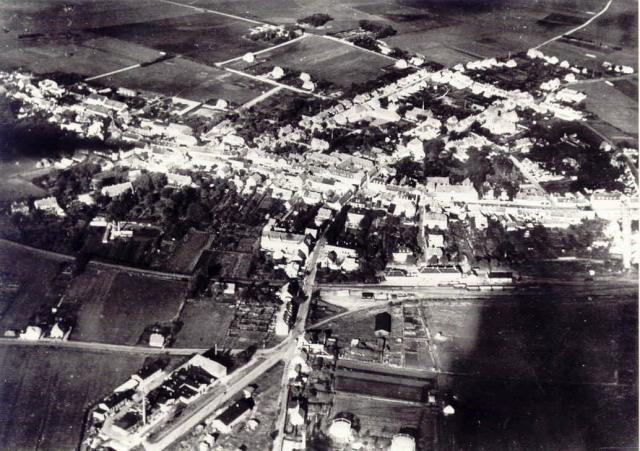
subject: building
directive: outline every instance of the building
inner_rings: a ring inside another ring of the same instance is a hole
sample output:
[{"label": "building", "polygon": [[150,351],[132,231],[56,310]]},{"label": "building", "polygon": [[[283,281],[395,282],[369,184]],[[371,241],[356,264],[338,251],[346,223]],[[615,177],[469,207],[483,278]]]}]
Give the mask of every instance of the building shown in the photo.
[{"label": "building", "polygon": [[383,312],[376,315],[374,320],[375,324],[375,337],[388,337],[391,332],[391,323],[392,319],[390,314],[387,312]]},{"label": "building", "polygon": [[416,451],[416,446],[415,439],[407,434],[397,434],[392,437],[391,444],[388,449],[388,451]]},{"label": "building", "polygon": [[295,234],[282,231],[273,230],[275,222],[270,220],[263,230],[261,237],[260,244],[261,250],[273,253],[275,258],[279,256],[291,261],[302,261],[306,259],[310,252],[310,248],[305,235]]},{"label": "building", "polygon": [[58,203],[56,197],[46,197],[48,198],[39,199],[34,201],[34,205],[35,209],[43,211],[47,213],[52,214],[59,216],[65,216],[65,213]]},{"label": "building", "polygon": [[125,183],[113,184],[115,185],[104,186],[101,190],[101,194],[111,198],[119,196],[129,191],[133,191],[133,186],[131,182],[123,182]]},{"label": "building", "polygon": [[448,225],[447,217],[445,214],[436,212],[424,212],[422,215],[422,225],[427,228],[432,229],[446,230]]},{"label": "building", "polygon": [[255,405],[253,398],[243,398],[232,404],[219,414],[212,423],[213,427],[223,434],[227,434],[231,432],[233,426],[241,421],[250,414]]},{"label": "building", "polygon": [[345,418],[335,418],[332,422],[329,428],[328,433],[329,437],[337,444],[347,444],[352,440],[351,421]]}]

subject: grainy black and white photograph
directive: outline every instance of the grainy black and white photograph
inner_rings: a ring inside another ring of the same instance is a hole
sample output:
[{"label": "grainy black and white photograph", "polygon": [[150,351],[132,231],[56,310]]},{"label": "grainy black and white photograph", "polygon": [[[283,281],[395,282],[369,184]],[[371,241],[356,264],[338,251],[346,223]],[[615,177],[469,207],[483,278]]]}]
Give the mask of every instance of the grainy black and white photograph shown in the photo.
[{"label": "grainy black and white photograph", "polygon": [[0,0],[0,451],[638,451],[638,318],[640,210],[638,195],[638,0]]}]

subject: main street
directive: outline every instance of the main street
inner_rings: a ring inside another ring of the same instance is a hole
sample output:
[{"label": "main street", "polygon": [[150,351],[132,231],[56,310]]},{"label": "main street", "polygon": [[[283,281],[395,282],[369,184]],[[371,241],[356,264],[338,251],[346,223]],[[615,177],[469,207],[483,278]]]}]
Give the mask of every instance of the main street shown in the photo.
[{"label": "main street", "polygon": [[307,262],[305,267],[307,274],[304,280],[302,289],[306,297],[305,301],[300,306],[296,321],[290,333],[289,337],[291,341],[283,359],[285,364],[280,388],[279,407],[279,415],[276,424],[278,433],[273,444],[273,451],[281,451],[284,437],[284,430],[286,423],[287,408],[289,387],[288,388],[290,366],[298,350],[298,339],[304,334],[306,321],[308,314],[315,285],[315,281],[317,270],[317,261],[322,249],[326,245],[326,240],[323,232]]}]

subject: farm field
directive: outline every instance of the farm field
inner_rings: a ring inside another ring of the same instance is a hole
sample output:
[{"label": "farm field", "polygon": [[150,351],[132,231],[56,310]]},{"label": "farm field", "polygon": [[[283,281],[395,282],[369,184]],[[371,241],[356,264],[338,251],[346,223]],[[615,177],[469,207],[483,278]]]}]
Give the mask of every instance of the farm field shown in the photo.
[{"label": "farm field", "polygon": [[[637,314],[637,293],[620,293],[615,297],[592,296],[592,300],[568,298],[557,295],[465,302],[423,301],[423,311],[432,333],[440,332],[448,340],[437,343],[442,372],[449,373],[440,377],[440,385],[448,392],[456,395],[455,435],[458,442],[467,444],[462,449],[503,449],[506,445],[536,449],[594,449],[604,447],[637,446]],[[503,427],[505,421],[509,421],[509,429]]]},{"label": "farm field", "polygon": [[[55,280],[65,262],[61,260],[46,258],[26,250],[0,242],[0,266],[2,273],[2,284],[12,284],[17,286],[16,292],[3,298],[0,304],[0,334],[3,334],[6,330],[21,329],[26,326],[29,319],[43,306],[54,306],[57,302],[59,289],[55,285]],[[34,278],[34,267],[38,267],[38,275]]]},{"label": "farm field", "polygon": [[258,96],[264,91],[271,89],[270,85],[231,73],[218,68],[200,64],[184,58],[175,58],[169,60],[120,73],[100,79],[100,83],[109,86],[123,86],[128,88],[158,92],[168,96],[178,96],[196,101],[204,102],[221,98],[237,104],[242,104]]},{"label": "farm field", "polygon": [[252,24],[246,22],[212,14],[202,13],[185,16],[134,23],[94,29],[92,31],[102,35],[123,40],[166,52],[187,57],[195,61],[209,65],[264,48],[266,44],[245,38]]},{"label": "farm field", "polygon": [[588,95],[585,104],[586,109],[596,114],[599,118],[621,130],[637,137],[638,133],[638,108],[637,101],[627,96],[622,92],[614,87],[601,83],[592,83],[588,84],[576,85],[579,90]]},{"label": "farm field", "polygon": [[218,303],[213,300],[200,300],[198,301],[190,301],[186,303],[180,317],[183,324],[173,344],[173,347],[180,348],[210,348],[217,344],[222,345],[226,335],[227,330],[234,316],[234,305]]},{"label": "farm field", "polygon": [[[276,66],[292,69],[309,73],[313,80],[325,80],[340,86],[347,87],[354,83],[359,83],[377,77],[383,73],[383,68],[393,65],[393,60],[364,50],[356,47],[313,35],[309,35],[303,39],[291,44],[256,56],[256,62],[251,64],[251,70],[259,72],[265,72]],[[239,60],[230,66],[239,69],[246,69],[249,64]]]},{"label": "farm field", "polygon": [[186,290],[186,283],[159,279],[147,276],[129,274],[112,270],[96,270],[92,268],[75,278],[65,295],[65,299],[71,301],[76,300],[80,305],[77,324],[71,335],[71,339],[129,345],[135,345],[146,327],[157,322],[172,321],[177,315]]},{"label": "farm field", "polygon": [[4,1],[0,3],[0,25],[8,30],[4,35],[3,39],[14,38],[20,34],[65,32],[159,19],[191,14],[190,10],[183,7],[151,0],[49,0],[45,2],[37,0],[26,0],[18,2]]},{"label": "farm field", "polygon": [[39,74],[43,74],[55,72],[78,74],[84,76],[91,76],[119,69],[140,63],[152,61],[160,57],[160,52],[121,40],[107,38],[83,33],[76,37],[45,38],[22,41],[0,55],[0,67],[4,69],[11,69],[22,67]]},{"label": "farm field", "polygon": [[166,270],[182,273],[188,273],[192,272],[200,256],[202,251],[210,240],[210,236],[208,233],[192,230],[182,239],[164,266]]},{"label": "farm field", "polygon": [[104,354],[71,350],[57,351],[52,349],[11,346],[2,346],[0,350],[0,366],[3,370],[0,382],[0,441],[3,449],[24,451],[40,449],[61,450],[76,450],[80,441],[84,417],[89,407],[111,391],[144,365],[144,356]]}]

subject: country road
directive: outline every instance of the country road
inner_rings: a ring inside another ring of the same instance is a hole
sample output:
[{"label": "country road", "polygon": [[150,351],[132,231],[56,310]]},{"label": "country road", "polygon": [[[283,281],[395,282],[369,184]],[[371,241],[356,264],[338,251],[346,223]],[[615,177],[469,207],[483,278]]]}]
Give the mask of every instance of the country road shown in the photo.
[{"label": "country road", "polygon": [[165,354],[177,356],[188,356],[206,351],[208,349],[192,348],[156,348],[137,346],[122,345],[94,342],[72,341],[65,341],[44,339],[33,341],[14,338],[0,337],[0,346],[38,347],[41,348],[51,348],[59,350],[79,350],[99,352],[118,353],[125,353],[143,355],[152,355]]}]

